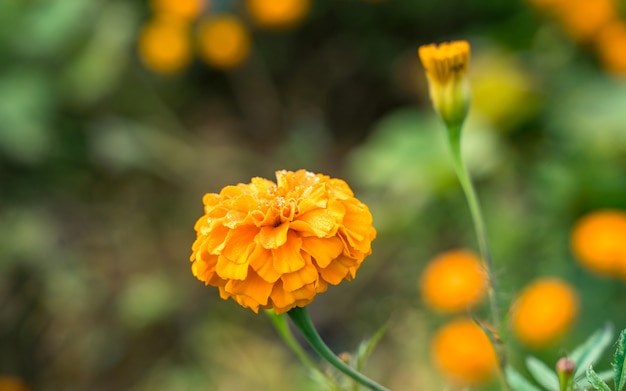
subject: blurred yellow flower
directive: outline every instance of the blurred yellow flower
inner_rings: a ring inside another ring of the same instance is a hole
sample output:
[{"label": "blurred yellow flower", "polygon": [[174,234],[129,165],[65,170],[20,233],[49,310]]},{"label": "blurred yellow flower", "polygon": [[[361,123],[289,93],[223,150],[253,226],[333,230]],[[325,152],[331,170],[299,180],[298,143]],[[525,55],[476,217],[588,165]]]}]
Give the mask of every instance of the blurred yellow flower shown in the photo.
[{"label": "blurred yellow flower", "polygon": [[178,18],[166,17],[159,17],[146,23],[141,30],[138,41],[138,51],[139,57],[145,66],[151,70],[158,73],[168,74],[178,72],[187,66],[191,60],[192,56],[188,24]]},{"label": "blurred yellow flower", "polygon": [[431,100],[435,109],[447,126],[460,127],[467,114],[469,106],[469,87],[466,75],[470,56],[470,47],[468,41],[454,41],[437,45],[433,44],[421,46],[418,51],[421,62],[426,72]]},{"label": "blurred yellow flower", "polygon": [[485,383],[492,379],[497,372],[498,365],[496,355],[490,340],[479,326],[472,320],[468,318],[460,318],[445,325],[436,332],[431,344],[431,353],[434,362],[443,374],[452,382],[458,385],[471,386]]},{"label": "blurred yellow flower", "polygon": [[190,20],[195,19],[202,11],[205,5],[206,0],[151,0],[150,5],[154,12],[159,13],[165,13],[169,14]]},{"label": "blurred yellow flower", "polygon": [[582,217],[575,225],[571,237],[571,244],[572,250],[577,260],[588,269],[599,274],[607,276],[621,276],[626,277],[626,212],[619,210],[598,210]]},{"label": "blurred yellow flower", "polygon": [[303,20],[310,8],[310,0],[246,0],[246,8],[252,19],[258,26],[271,29],[284,29],[293,27]]},{"label": "blurred yellow flower", "polygon": [[222,14],[223,15],[215,15],[201,21],[198,32],[199,52],[203,60],[208,64],[219,69],[229,69],[237,66],[243,62],[248,56],[250,51],[250,38],[247,30],[239,19],[234,16]]},{"label": "blurred yellow flower", "polygon": [[209,193],[203,197],[205,214],[194,224],[198,236],[192,247],[192,272],[201,281],[219,288],[221,299],[232,298],[241,305],[257,312],[259,308],[274,309],[278,314],[309,304],[318,293],[326,291],[329,284],[335,285],[354,278],[363,259],[371,253],[371,243],[376,234],[368,207],[355,198],[349,186],[342,180],[301,170],[294,172],[284,170],[276,172],[277,183],[261,178],[253,178],[251,183],[225,187],[219,194]]},{"label": "blurred yellow flower", "polygon": [[419,282],[419,286],[423,299],[428,306],[440,312],[448,313],[468,310],[482,300],[486,293],[488,286],[488,278],[481,261],[473,252],[466,250],[453,250],[441,254],[432,260],[427,266],[423,272]]},{"label": "blurred yellow flower", "polygon": [[602,65],[606,71],[616,74],[626,75],[626,23],[619,21],[615,21],[605,26],[598,34],[595,41],[595,47]]},{"label": "blurred yellow flower", "polygon": [[526,286],[514,303],[511,310],[511,323],[513,332],[519,341],[533,348],[541,348],[555,341],[569,330],[577,315],[579,306],[578,296],[574,289],[567,283],[557,278],[541,278]]}]

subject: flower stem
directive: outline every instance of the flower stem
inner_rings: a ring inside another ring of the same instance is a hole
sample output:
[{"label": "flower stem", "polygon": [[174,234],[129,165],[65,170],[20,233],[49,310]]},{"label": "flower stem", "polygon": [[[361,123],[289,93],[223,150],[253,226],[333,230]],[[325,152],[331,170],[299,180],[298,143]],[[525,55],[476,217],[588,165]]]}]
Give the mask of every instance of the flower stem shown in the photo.
[{"label": "flower stem", "polygon": [[272,310],[266,311],[266,313],[272,322],[275,328],[280,336],[286,344],[296,355],[304,365],[321,373],[322,372],[317,364],[313,362],[302,348],[293,335],[290,330],[285,315],[283,314],[278,315]]},{"label": "flower stem", "polygon": [[[493,265],[489,248],[484,220],[476,192],[467,169],[462,158],[461,147],[461,124],[458,127],[448,127],[448,137],[452,153],[455,169],[468,203],[477,237],[478,245],[485,267],[488,279],[488,294],[490,306],[490,312],[492,324],[500,331],[501,321],[499,308],[497,298],[497,283],[493,269]],[[498,338],[492,338],[497,356],[502,375],[506,366],[506,357],[502,341]],[[503,386],[508,390],[509,388],[503,375]]]},{"label": "flower stem", "polygon": [[375,382],[349,366],[335,355],[323,341],[314,326],[306,308],[300,307],[296,307],[287,312],[287,313],[294,323],[302,333],[306,340],[317,353],[337,369],[350,377],[359,383],[369,388],[374,391],[390,391],[390,390]]}]

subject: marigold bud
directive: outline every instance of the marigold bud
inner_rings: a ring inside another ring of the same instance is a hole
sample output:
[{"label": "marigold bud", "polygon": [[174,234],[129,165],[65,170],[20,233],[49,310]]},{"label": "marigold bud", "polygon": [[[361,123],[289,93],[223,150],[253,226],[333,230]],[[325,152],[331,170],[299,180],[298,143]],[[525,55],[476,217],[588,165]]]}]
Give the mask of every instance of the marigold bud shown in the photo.
[{"label": "marigold bud", "polygon": [[434,107],[438,114],[449,128],[460,128],[467,114],[469,107],[469,86],[466,75],[470,56],[470,44],[466,41],[454,41],[448,43],[424,45],[419,48],[418,53],[422,64],[425,69],[429,87],[430,96]]}]

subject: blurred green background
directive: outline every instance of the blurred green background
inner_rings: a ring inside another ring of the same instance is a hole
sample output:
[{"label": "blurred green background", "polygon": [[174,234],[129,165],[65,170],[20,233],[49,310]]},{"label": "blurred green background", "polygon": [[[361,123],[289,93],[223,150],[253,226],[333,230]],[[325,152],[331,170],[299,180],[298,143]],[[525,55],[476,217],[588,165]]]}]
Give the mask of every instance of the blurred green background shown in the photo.
[{"label": "blurred green background", "polygon": [[[257,27],[240,0],[205,2],[200,15],[190,22],[190,47],[198,20],[226,11],[237,16],[249,32],[251,52],[242,63],[229,69],[216,69],[194,54],[185,67],[166,74],[153,71],[138,55],[138,36],[157,11],[146,2],[125,0],[1,0],[0,15],[0,373],[20,376],[33,390],[315,390],[306,373],[276,335],[266,317],[219,299],[218,292],[193,278],[188,258],[194,237],[193,224],[202,212],[201,195],[258,176],[272,178],[275,170],[304,168],[345,179],[373,212],[378,237],[356,280],[328,290],[309,307],[317,327],[336,352],[351,350],[385,324],[390,328],[370,360],[366,373],[395,390],[442,389],[444,382],[432,366],[428,346],[432,331],[450,318],[426,310],[417,293],[417,281],[425,263],[439,252],[458,247],[476,248],[469,212],[451,164],[442,127],[429,105],[426,82],[415,51],[420,44],[466,38],[472,45],[471,76],[474,102],[465,131],[464,152],[481,197],[505,306],[533,277],[560,276],[574,285],[582,297],[581,315],[573,330],[559,344],[536,353],[550,362],[610,319],[620,329],[626,326],[626,283],[590,275],[575,262],[568,245],[572,225],[582,214],[600,208],[626,209],[626,86],[623,69],[609,65],[598,41],[577,37],[536,1],[388,0],[314,0],[300,24],[276,31]],[[524,348],[514,345],[513,363],[520,360]],[[621,3],[611,21],[626,19]],[[613,41],[616,50],[626,52],[626,45]]]}]

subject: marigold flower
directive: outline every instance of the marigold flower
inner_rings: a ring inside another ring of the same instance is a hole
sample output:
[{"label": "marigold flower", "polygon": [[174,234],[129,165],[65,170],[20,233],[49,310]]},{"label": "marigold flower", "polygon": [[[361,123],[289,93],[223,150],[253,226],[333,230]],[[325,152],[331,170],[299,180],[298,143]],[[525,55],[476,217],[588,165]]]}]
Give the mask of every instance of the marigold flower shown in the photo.
[{"label": "marigold flower", "polygon": [[571,248],[577,260],[586,268],[601,275],[612,276],[620,275],[626,278],[626,212],[619,210],[598,210],[582,217],[575,225],[571,235]]},{"label": "marigold flower", "polygon": [[431,261],[424,270],[420,279],[419,286],[423,299],[428,306],[438,311],[446,313],[464,311],[480,302],[485,295],[488,287],[488,277],[484,269],[482,262],[473,252],[466,250],[453,250],[441,254]]},{"label": "marigold flower", "polygon": [[557,340],[570,328],[578,313],[579,303],[578,296],[573,288],[562,280],[554,278],[543,278],[535,281],[527,286],[521,293],[513,305],[511,313],[511,323],[513,332],[520,341],[533,348],[541,348]]},{"label": "marigold flower", "polygon": [[303,20],[310,8],[310,0],[246,0],[246,5],[248,12],[255,23],[261,27],[271,29],[285,29],[293,27]]},{"label": "marigold flower", "polygon": [[199,54],[206,63],[218,69],[230,69],[240,65],[248,56],[251,48],[249,33],[239,19],[234,16],[228,15],[216,15],[201,21],[198,32]]},{"label": "marigold flower", "polygon": [[421,46],[418,51],[421,62],[426,72],[431,100],[436,111],[448,127],[460,127],[466,117],[469,106],[469,85],[466,77],[470,55],[470,44],[466,41],[454,41],[438,45],[432,44]]},{"label": "marigold flower", "polygon": [[301,170],[294,172],[284,170],[276,172],[277,183],[261,178],[253,178],[251,183],[225,187],[219,194],[209,193],[203,197],[205,214],[195,223],[197,238],[193,244],[191,258],[193,274],[201,281],[219,288],[221,299],[232,298],[243,306],[258,312],[259,308],[272,309],[279,314],[298,306],[302,307],[310,303],[318,293],[326,291],[329,284],[336,285],[345,280],[351,280],[365,257],[371,253],[371,243],[376,234],[368,207],[355,198],[349,186],[342,180]]},{"label": "marigold flower", "polygon": [[202,11],[205,4],[205,0],[151,0],[150,5],[153,10],[158,13],[166,13],[186,19],[191,20],[197,17]]},{"label": "marigold flower", "polygon": [[618,18],[617,7],[615,0],[596,0],[592,1],[584,0],[571,0],[561,3],[554,11],[557,18],[560,22],[567,33],[573,38],[579,41],[584,42],[591,41],[601,28],[613,20]]},{"label": "marigold flower", "polygon": [[468,318],[460,318],[445,325],[436,332],[431,344],[431,355],[435,363],[442,373],[454,383],[460,385],[475,385],[487,383],[496,374],[498,366],[497,356],[489,339],[481,328],[472,320]]},{"label": "marigold flower", "polygon": [[605,70],[612,73],[620,75],[626,75],[626,43],[626,23],[619,21],[615,21],[605,26],[597,35],[595,41],[595,47],[601,63]]},{"label": "marigold flower", "polygon": [[192,56],[188,25],[183,21],[176,18],[166,17],[160,17],[150,21],[143,26],[140,33],[138,43],[138,53],[140,58],[144,65],[154,72],[167,74],[179,71],[187,66],[190,61]]}]

